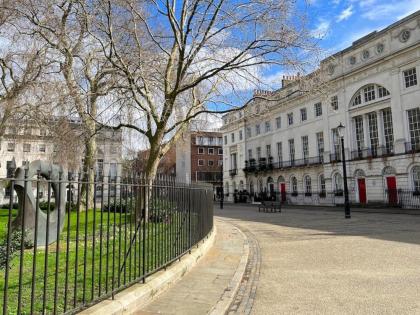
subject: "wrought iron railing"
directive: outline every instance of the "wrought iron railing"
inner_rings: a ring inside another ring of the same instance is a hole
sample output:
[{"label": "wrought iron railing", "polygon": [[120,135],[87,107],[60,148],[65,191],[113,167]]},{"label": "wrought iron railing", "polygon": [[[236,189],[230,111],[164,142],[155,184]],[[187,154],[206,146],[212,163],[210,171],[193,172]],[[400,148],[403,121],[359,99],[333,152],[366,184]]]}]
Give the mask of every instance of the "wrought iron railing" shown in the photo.
[{"label": "wrought iron railing", "polygon": [[[209,234],[213,226],[213,194],[211,185],[179,183],[168,177],[158,177],[150,183],[142,176],[125,178],[117,177],[114,182],[105,177],[99,182],[85,182],[81,174],[76,175],[59,173],[58,177],[37,173],[34,179],[26,169],[20,178],[0,179],[0,187],[10,187],[9,202],[0,209],[0,284],[2,292],[1,300],[3,314],[52,314],[61,313],[72,314],[109,297],[135,283],[146,280],[148,276],[167,266],[190,251],[192,247]],[[17,192],[19,207],[14,203]],[[82,187],[87,188],[82,194]]]},{"label": "wrought iron railing", "polygon": [[420,152],[420,142],[418,141],[416,142],[405,142],[405,152],[407,153],[411,153],[411,154],[415,153]]}]

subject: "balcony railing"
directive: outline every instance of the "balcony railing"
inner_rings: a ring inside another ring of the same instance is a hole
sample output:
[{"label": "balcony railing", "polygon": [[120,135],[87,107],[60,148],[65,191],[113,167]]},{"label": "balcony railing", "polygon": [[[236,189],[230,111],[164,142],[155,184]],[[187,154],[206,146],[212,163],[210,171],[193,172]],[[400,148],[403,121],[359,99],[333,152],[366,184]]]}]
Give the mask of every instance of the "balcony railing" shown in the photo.
[{"label": "balcony railing", "polygon": [[333,163],[340,162],[342,161],[341,156],[341,154],[339,153],[331,153],[330,156],[330,162]]},{"label": "balcony railing", "polygon": [[236,168],[234,169],[229,170],[229,175],[233,177],[234,176],[238,174],[236,173],[238,173]]},{"label": "balcony railing", "polygon": [[405,153],[415,153],[420,152],[420,142],[405,142]]},{"label": "balcony railing", "polygon": [[301,167],[313,165],[318,165],[323,163],[323,157],[320,156],[316,157],[312,157],[308,158],[274,162],[272,157],[268,158],[268,164],[266,158],[260,158],[258,165],[255,160],[251,161],[245,161],[245,166],[244,171],[249,173],[269,170],[276,169],[282,169],[296,167]]},{"label": "balcony railing", "polygon": [[379,147],[374,147],[357,150],[352,151],[351,154],[351,159],[354,160],[382,157],[391,155],[394,153],[390,150],[391,149],[384,146],[377,146]]}]

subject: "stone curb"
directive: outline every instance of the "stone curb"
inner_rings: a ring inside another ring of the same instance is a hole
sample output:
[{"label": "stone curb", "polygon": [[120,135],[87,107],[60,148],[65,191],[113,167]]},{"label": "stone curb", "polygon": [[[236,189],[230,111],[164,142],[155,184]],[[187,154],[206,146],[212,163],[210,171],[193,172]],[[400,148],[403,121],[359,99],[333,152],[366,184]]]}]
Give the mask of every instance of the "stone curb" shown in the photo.
[{"label": "stone curb", "polygon": [[[208,313],[210,315],[217,315],[226,314],[230,306],[234,300],[239,288],[244,274],[245,274],[246,268],[248,262],[250,251],[249,242],[247,236],[238,228],[235,225],[234,228],[241,234],[244,241],[243,254],[233,277],[228,286],[224,291],[222,295],[219,300]],[[230,223],[223,220],[225,222]]]},{"label": "stone curb", "polygon": [[158,272],[148,277],[145,284],[141,283],[132,285],[132,286],[115,295],[114,300],[110,298],[103,301],[79,313],[83,315],[109,315],[132,314],[138,311],[162,293],[181,278],[196,265],[199,260],[211,249],[214,243],[217,232],[216,225],[214,225],[213,230],[207,239],[197,248],[193,249],[191,254],[184,255],[179,262],[175,262],[164,270]]}]

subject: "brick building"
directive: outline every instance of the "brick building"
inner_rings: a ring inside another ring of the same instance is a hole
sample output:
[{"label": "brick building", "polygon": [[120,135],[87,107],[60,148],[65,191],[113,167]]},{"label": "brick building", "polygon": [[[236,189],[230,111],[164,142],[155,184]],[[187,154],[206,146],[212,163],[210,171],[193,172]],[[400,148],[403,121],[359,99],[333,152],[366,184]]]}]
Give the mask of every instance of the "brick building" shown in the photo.
[{"label": "brick building", "polygon": [[207,131],[190,131],[185,133],[184,132],[182,139],[176,144],[176,173],[178,178],[194,182],[205,182],[213,184],[214,192],[217,193],[218,191],[217,187],[221,187],[222,179],[223,151],[222,147],[223,145],[222,136],[219,132]]}]

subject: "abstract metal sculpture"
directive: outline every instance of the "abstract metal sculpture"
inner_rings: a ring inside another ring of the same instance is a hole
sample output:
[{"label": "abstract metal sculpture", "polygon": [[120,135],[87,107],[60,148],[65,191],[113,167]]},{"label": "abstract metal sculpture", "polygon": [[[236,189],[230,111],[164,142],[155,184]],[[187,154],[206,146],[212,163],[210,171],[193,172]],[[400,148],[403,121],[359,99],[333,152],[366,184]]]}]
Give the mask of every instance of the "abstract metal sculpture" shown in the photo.
[{"label": "abstract metal sculpture", "polygon": [[[66,198],[66,184],[62,179],[63,167],[44,161],[37,160],[30,163],[27,169],[20,167],[16,170],[14,187],[18,197],[18,214],[13,222],[13,226],[15,230],[21,229],[23,219],[23,227],[26,234],[25,238],[34,242],[35,238],[35,230],[37,235],[36,240],[37,246],[43,246],[55,242],[64,225]],[[50,211],[49,215],[37,207],[37,203],[33,193],[32,178],[38,174],[49,182],[55,197],[55,204],[54,209]]]}]

